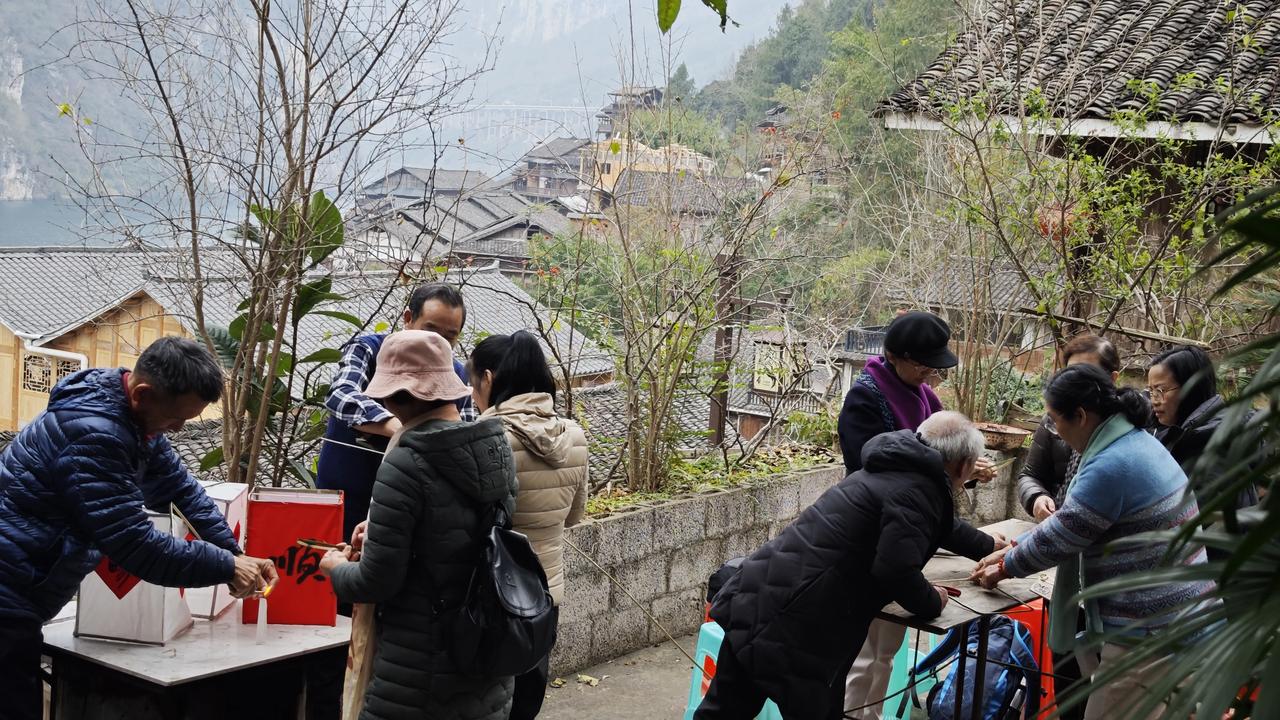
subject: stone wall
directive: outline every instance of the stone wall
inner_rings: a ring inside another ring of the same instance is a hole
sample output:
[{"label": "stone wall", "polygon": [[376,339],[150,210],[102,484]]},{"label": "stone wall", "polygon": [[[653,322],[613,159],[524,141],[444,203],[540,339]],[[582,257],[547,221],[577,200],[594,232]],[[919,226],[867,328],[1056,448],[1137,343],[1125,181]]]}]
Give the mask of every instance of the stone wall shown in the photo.
[{"label": "stone wall", "polygon": [[[726,559],[748,554],[774,536],[844,474],[842,465],[829,465],[739,488],[643,506],[576,526],[567,532],[567,539],[596,561],[600,568],[566,545],[566,591],[560,611],[559,639],[551,660],[552,674],[563,675],[665,640],[664,634],[645,614],[652,614],[676,638],[694,632],[703,621],[706,580]],[[982,525],[1019,514],[1012,479],[1020,462],[1003,469],[998,480],[967,493],[976,497],[974,512],[964,498],[957,499],[959,511]],[[996,456],[997,463],[1009,456]]]}]

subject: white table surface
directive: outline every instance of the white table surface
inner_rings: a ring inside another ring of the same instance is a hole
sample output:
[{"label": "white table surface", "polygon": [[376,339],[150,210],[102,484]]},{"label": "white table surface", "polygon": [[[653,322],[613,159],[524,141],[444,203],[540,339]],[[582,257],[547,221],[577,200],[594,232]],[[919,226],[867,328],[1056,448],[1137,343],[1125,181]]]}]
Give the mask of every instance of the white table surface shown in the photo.
[{"label": "white table surface", "polygon": [[268,625],[263,645],[256,644],[256,625],[240,623],[240,609],[238,604],[213,621],[197,620],[188,631],[163,646],[150,646],[74,637],[75,622],[56,622],[43,627],[45,651],[55,655],[64,653],[161,686],[172,686],[208,678],[251,667],[264,665],[346,645],[350,639],[350,620],[339,615],[336,626]]}]

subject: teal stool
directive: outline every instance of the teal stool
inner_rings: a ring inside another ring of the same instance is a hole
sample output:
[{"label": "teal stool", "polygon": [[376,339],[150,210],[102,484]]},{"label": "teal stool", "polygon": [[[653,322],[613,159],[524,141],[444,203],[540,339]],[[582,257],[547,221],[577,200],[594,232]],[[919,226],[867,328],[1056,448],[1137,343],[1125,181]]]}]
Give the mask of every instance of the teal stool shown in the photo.
[{"label": "teal stool", "polygon": [[[894,657],[890,680],[886,694],[889,699],[884,702],[882,717],[900,720],[909,720],[913,705],[908,697],[906,706],[903,707],[902,700],[904,695],[900,695],[908,686],[911,670],[923,656],[912,647],[916,634],[908,628],[903,644]],[[926,695],[938,680],[930,673],[919,677],[914,688],[906,694]],[[933,649],[937,643],[937,636],[927,633],[928,648]],[[898,714],[901,707],[903,714]]]},{"label": "teal stool", "polygon": [[[709,676],[714,675],[716,659],[723,640],[723,630],[715,621],[702,624],[699,634],[694,656],[695,666],[692,671],[689,695],[684,720],[691,720],[705,693],[706,685],[703,678],[709,684]],[[784,720],[773,701],[766,701],[765,706],[755,720]]]}]

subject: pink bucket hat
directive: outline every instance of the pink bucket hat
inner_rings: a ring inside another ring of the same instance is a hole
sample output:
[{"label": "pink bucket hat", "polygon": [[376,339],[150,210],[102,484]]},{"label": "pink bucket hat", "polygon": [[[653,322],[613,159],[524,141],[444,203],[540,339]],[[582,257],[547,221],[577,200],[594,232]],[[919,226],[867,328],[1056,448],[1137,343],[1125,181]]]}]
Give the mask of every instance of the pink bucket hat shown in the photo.
[{"label": "pink bucket hat", "polygon": [[454,369],[452,349],[449,343],[437,333],[420,330],[406,330],[391,334],[384,341],[378,353],[376,371],[365,392],[366,396],[376,399],[384,399],[404,390],[419,399],[426,401],[454,401],[469,396],[471,391],[460,379]]}]

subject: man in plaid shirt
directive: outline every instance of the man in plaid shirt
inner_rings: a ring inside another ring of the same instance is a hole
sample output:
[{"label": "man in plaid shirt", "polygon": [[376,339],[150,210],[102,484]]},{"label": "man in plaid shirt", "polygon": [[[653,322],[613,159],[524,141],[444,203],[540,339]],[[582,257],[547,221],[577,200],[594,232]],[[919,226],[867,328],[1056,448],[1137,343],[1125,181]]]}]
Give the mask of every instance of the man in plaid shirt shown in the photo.
[{"label": "man in plaid shirt", "polygon": [[[318,488],[344,491],[344,539],[353,540],[356,527],[366,519],[376,474],[389,439],[401,426],[400,421],[381,405],[363,393],[375,371],[378,352],[387,333],[358,336],[347,343],[326,400],[331,415],[320,454],[316,484]],[[413,292],[403,316],[403,329],[434,331],[456,346],[465,323],[466,313],[463,297],[457,288],[440,283],[421,285]],[[463,420],[475,421],[477,414],[469,397],[457,403]],[[463,364],[454,359],[455,371],[464,382],[468,381]]]}]

